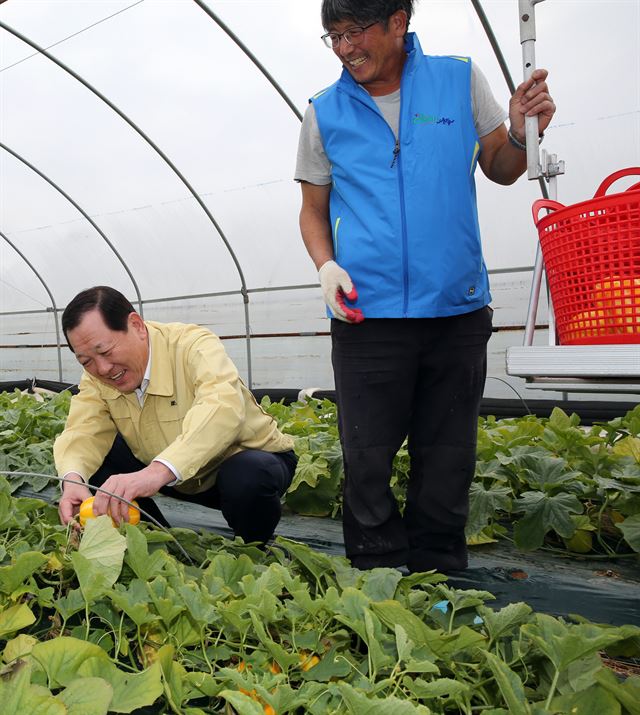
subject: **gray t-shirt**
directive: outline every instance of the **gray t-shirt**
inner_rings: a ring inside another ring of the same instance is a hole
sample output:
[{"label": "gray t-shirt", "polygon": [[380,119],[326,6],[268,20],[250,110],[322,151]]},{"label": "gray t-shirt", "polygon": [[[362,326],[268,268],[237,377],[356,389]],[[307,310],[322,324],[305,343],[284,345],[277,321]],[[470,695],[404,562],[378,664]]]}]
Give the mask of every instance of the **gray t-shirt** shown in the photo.
[{"label": "gray t-shirt", "polygon": [[[299,139],[295,176],[295,181],[305,181],[317,185],[331,184],[331,168],[330,163],[324,151],[313,104],[309,103],[304,116]],[[471,101],[475,127],[479,137],[485,136],[493,131],[503,123],[508,115],[495,99],[484,75],[476,65],[472,62],[471,83]],[[400,106],[400,89],[388,95],[372,97],[383,116],[397,137],[398,133]]]}]

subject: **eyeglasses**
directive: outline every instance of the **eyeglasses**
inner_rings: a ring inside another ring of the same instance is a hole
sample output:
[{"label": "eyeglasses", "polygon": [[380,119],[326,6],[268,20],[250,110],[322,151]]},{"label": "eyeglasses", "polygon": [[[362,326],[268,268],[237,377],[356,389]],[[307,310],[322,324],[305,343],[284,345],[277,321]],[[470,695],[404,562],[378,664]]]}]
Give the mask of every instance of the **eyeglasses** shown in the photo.
[{"label": "eyeglasses", "polygon": [[324,34],[321,38],[326,46],[331,49],[336,49],[339,45],[342,38],[350,45],[358,45],[363,41],[365,31],[369,29],[380,21],[375,21],[364,27],[358,26],[352,27],[342,33],[331,32]]}]

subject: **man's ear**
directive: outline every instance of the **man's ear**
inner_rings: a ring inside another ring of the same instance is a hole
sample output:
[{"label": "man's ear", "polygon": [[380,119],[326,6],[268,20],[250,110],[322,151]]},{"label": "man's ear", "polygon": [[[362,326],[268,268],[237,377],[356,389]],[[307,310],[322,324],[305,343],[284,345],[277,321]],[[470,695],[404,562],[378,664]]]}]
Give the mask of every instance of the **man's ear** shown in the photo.
[{"label": "man's ear", "polygon": [[147,335],[147,330],[144,321],[140,315],[135,312],[133,312],[128,315],[127,324],[127,328],[134,331],[140,338],[146,339]]},{"label": "man's ear", "polygon": [[408,23],[406,11],[402,10],[397,10],[389,19],[390,27],[398,37],[404,37],[408,28]]}]

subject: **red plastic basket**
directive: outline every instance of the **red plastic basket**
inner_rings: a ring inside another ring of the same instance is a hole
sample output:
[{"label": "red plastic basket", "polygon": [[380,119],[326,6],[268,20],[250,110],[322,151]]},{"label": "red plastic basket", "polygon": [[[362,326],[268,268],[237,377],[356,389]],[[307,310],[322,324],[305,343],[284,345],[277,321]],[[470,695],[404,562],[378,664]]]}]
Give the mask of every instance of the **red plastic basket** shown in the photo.
[{"label": "red plastic basket", "polygon": [[[546,199],[537,200],[532,206],[534,222],[538,229],[550,292],[554,307],[559,343],[567,345],[640,343],[640,181],[621,193],[605,195],[610,186],[621,177],[640,175],[640,166],[616,171],[603,181],[591,200],[568,206]],[[551,212],[542,218],[537,217],[542,208]]]}]

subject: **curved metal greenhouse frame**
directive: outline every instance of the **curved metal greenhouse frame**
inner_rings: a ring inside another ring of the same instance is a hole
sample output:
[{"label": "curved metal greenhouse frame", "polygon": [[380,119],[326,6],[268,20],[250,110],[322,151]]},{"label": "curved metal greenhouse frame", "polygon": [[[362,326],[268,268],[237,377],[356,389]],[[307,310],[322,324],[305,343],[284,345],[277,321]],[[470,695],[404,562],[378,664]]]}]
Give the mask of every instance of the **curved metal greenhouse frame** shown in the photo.
[{"label": "curved metal greenhouse frame", "polygon": [[26,159],[5,144],[0,141],[0,147],[15,158],[21,162],[44,180],[65,198],[90,224],[94,228],[117,258],[130,278],[137,296],[137,301],[141,315],[143,314],[142,299],[138,285],[129,267],[113,244],[102,230],[82,207],[54,181]]},{"label": "curved metal greenhouse frame", "polygon": [[[248,288],[242,267],[234,250],[218,222],[194,187],[162,149],[126,114],[107,97],[74,70],[31,39],[1,20],[0,28],[26,44],[65,72],[90,91],[130,126],[163,161],[180,181],[202,210],[220,238],[233,262],[240,282],[239,290],[194,294],[144,300],[132,270],[103,231],[84,209],[50,178],[10,147],[0,142],[0,147],[24,164],[60,193],[91,225],[107,244],[124,268],[134,287],[141,315],[144,304],[186,300],[208,297],[241,295],[243,301],[248,383],[252,387],[252,368],[249,293],[316,289],[317,283],[297,285],[276,286],[261,288]],[[261,73],[286,104],[298,120],[302,121],[302,114],[280,85],[242,40],[220,18],[203,0],[192,1],[228,36]],[[509,89],[513,92],[514,84],[480,0],[470,1],[488,37]],[[0,233],[2,237],[22,258],[36,275],[44,287],[51,301],[55,319],[58,354],[58,372],[62,381],[61,346],[56,303],[52,292],[35,267],[5,234]],[[489,271],[495,273],[532,271],[531,266]],[[544,182],[539,180],[543,195],[547,194]],[[302,335],[315,333],[296,333]]]},{"label": "curved metal greenhouse frame", "polygon": [[58,375],[59,381],[63,382],[62,371],[61,346],[60,330],[58,314],[58,310],[54,296],[46,283],[36,268],[20,249],[0,230],[0,236],[23,260],[36,276],[44,288],[49,297],[51,302],[54,319],[57,343]]},{"label": "curved metal greenhouse frame", "polygon": [[237,270],[241,284],[240,293],[243,297],[245,316],[246,344],[249,386],[252,380],[250,329],[247,287],[242,269],[235,254],[224,233],[204,202],[186,178],[169,158],[145,132],[119,108],[86,80],[60,60],[53,56],[42,47],[0,20],[0,27],[36,50],[70,75],[88,89],[118,115],[160,156],[182,183],[200,206],[218,233],[229,253]]}]

